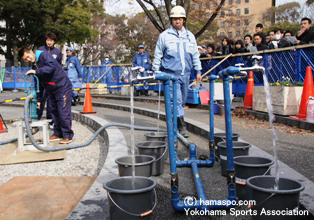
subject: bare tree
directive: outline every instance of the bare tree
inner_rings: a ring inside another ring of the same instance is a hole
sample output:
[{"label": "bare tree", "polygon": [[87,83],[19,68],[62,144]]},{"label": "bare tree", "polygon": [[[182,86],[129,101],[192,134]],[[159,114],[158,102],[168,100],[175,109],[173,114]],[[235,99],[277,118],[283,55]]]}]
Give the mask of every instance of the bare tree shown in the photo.
[{"label": "bare tree", "polygon": [[[161,6],[159,2],[155,2],[152,0],[136,0],[155,27],[159,32],[162,32],[167,29],[166,25],[166,21],[170,16],[170,12],[173,6],[171,2],[171,0],[162,0],[162,6],[164,5],[166,9],[167,17],[165,17],[160,9],[160,5]],[[195,37],[197,38],[201,36],[208,28],[210,25],[214,20],[218,14],[222,7],[225,2],[225,0],[216,0],[220,3],[219,4],[214,0],[215,1],[211,1],[211,3],[215,2],[215,8],[213,12],[209,18],[203,24],[201,28],[195,33]],[[191,6],[191,0],[176,0],[176,5],[180,5],[181,6],[185,9],[187,17],[188,18]],[[154,8],[154,12],[153,14],[147,7],[147,4]],[[203,1],[204,3],[205,5],[205,1]]]}]

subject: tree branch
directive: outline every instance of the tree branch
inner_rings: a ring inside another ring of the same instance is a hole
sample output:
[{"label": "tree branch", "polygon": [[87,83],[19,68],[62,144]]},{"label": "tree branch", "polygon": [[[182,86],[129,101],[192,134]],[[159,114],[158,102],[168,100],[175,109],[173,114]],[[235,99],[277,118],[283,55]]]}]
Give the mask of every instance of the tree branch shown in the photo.
[{"label": "tree branch", "polygon": [[172,7],[171,0],[165,0],[165,4],[168,16],[170,19],[170,14]]},{"label": "tree branch", "polygon": [[141,0],[136,0],[144,11],[145,13],[151,21],[156,28],[160,33],[163,32],[163,29],[158,23],[152,15],[147,8],[143,3]]},{"label": "tree branch", "polygon": [[190,1],[184,1],[184,5],[183,6],[186,12],[186,16],[187,18],[189,13],[190,7]]},{"label": "tree branch", "polygon": [[163,21],[161,14],[159,10],[154,3],[150,0],[144,0],[145,2],[153,6],[154,10],[155,10],[158,17],[161,22],[162,26],[163,26],[163,30],[167,29],[166,28],[164,23],[164,19]]},{"label": "tree branch", "polygon": [[225,2],[225,0],[221,0],[220,4],[218,6],[214,12],[211,16],[210,18],[201,30],[196,34],[195,33],[195,38],[198,38],[209,26],[216,17],[218,14],[222,6]]}]

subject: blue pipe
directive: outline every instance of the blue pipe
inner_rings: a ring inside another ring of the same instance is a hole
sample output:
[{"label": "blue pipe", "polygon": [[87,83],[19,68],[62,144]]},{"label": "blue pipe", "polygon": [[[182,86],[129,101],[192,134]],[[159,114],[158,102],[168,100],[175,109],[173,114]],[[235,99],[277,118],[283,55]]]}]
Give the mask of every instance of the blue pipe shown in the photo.
[{"label": "blue pipe", "polygon": [[196,147],[194,144],[190,144],[189,146],[190,152],[190,156],[189,160],[177,160],[176,162],[176,166],[179,167],[192,167],[193,163],[194,164],[198,166],[205,167],[210,167],[214,165],[214,156],[212,151],[212,154],[208,160],[197,160],[196,157]]},{"label": "blue pipe", "polygon": [[209,141],[212,142],[214,141],[214,81],[218,78],[220,78],[216,75],[210,75],[208,78],[210,82],[210,128]]},{"label": "blue pipe", "polygon": [[200,176],[198,169],[198,165],[194,162],[193,164],[192,162],[192,169],[195,185],[198,197],[198,199],[200,199],[204,201],[208,200],[206,198],[206,197],[205,193]]},{"label": "blue pipe", "polygon": [[[173,121],[174,137],[174,142],[176,143],[178,142],[177,127],[177,106],[176,108],[174,104],[173,106]],[[177,86],[178,80],[174,80],[172,81],[173,83],[173,103],[177,103]]]},{"label": "blue pipe", "polygon": [[[162,80],[166,79],[163,84],[164,86],[164,99],[166,115],[167,132],[168,136],[169,155],[170,165],[170,174],[176,174],[176,161],[174,145],[174,138],[173,119],[171,109],[170,89],[170,79],[168,78],[163,77],[159,79],[159,80]],[[173,104],[173,108],[176,109],[176,104],[175,101]],[[162,74],[158,74],[156,76],[160,75]],[[156,77],[157,81],[158,79],[157,77]]]},{"label": "blue pipe", "polygon": [[[183,211],[187,208],[195,208],[199,209],[204,210],[205,208],[209,210],[211,209],[226,208],[233,207],[232,203],[235,199],[234,186],[229,187],[229,196],[227,200],[206,200],[205,192],[204,191],[198,170],[198,166],[212,166],[214,163],[214,154],[212,150],[210,154],[210,159],[205,161],[196,159],[196,147],[194,144],[190,144],[190,160],[184,161],[176,160],[176,152],[174,146],[174,141],[177,140],[176,120],[177,116],[177,88],[176,90],[177,82],[177,77],[170,75],[161,73],[155,75],[155,80],[159,80],[163,81],[164,88],[166,120],[167,128],[168,140],[170,163],[170,173],[172,177],[172,184],[175,184],[171,186],[172,190],[172,204],[173,208],[177,211]],[[180,201],[178,193],[178,187],[175,182],[178,181],[176,167],[180,165],[183,166],[191,166],[193,173],[197,191],[199,199],[193,204],[188,204],[184,201]],[[173,84],[173,114],[171,111],[170,84],[171,80]],[[216,79],[218,77],[216,76],[211,77]],[[213,201],[217,203],[212,204]]]},{"label": "blue pipe", "polygon": [[236,198],[235,193],[234,169],[233,153],[232,134],[232,125],[231,110],[230,91],[229,84],[230,76],[228,75],[234,75],[240,72],[238,67],[232,67],[232,66],[218,72],[220,76],[223,80],[224,95],[225,105],[225,120],[226,132],[227,154],[227,169],[228,177],[227,175],[228,185],[228,197],[231,201],[232,200]]}]

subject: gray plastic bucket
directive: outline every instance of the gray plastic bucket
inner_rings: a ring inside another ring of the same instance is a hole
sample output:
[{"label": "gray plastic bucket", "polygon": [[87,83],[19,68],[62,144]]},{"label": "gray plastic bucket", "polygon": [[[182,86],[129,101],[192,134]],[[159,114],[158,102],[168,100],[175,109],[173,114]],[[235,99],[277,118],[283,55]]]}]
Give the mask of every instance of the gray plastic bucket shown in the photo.
[{"label": "gray plastic bucket", "polygon": [[137,146],[139,150],[139,154],[144,155],[154,156],[155,160],[152,167],[152,174],[153,176],[157,176],[161,175],[164,171],[164,157],[167,151],[167,143],[162,141],[141,141],[143,142],[139,142],[135,145]]},{"label": "gray plastic bucket", "polygon": [[[227,150],[226,146],[227,142],[219,142],[218,144],[218,148],[220,157],[221,173],[224,176],[228,175],[227,174]],[[247,155],[249,154],[249,149],[251,146],[251,144],[244,142],[232,141],[233,147],[233,157]]]},{"label": "gray plastic bucket", "polygon": [[[220,157],[218,149],[218,143],[221,142],[225,142],[226,140],[226,133],[215,133],[214,136],[215,151],[215,155],[216,161],[219,161]],[[238,141],[238,139],[240,135],[236,133],[232,133],[232,141]]]},{"label": "gray plastic bucket", "polygon": [[225,114],[224,105],[224,100],[217,100],[218,110],[218,114],[220,115],[224,115]]},{"label": "gray plastic bucket", "polygon": [[[147,132],[149,133],[145,133],[144,136],[145,136],[147,141],[162,141],[168,143],[167,132]],[[166,151],[164,159],[167,160],[169,153],[169,151],[167,147],[167,151]]]},{"label": "gray plastic bucket", "polygon": [[146,177],[142,177],[136,176],[134,179],[134,186],[133,184],[131,175],[128,177],[121,177],[110,180],[108,182],[104,183],[104,187],[107,191],[110,209],[110,219],[115,220],[128,219],[151,219],[151,214],[156,205],[157,198],[156,197],[156,191],[155,194],[155,201],[153,205],[153,190],[155,191],[156,184],[155,180]]},{"label": "gray plastic bucket", "polygon": [[249,188],[246,183],[248,178],[255,176],[262,175],[270,175],[270,168],[273,163],[274,162],[270,159],[262,157],[250,156],[236,156],[238,157],[234,157],[235,176],[236,182],[236,195],[238,199],[243,200],[248,200],[250,199]]},{"label": "gray plastic bucket", "polygon": [[[305,189],[303,184],[295,180],[287,178],[279,178],[279,185],[278,190],[274,190],[275,182],[275,176],[255,176],[247,179],[247,184],[251,190],[251,200],[253,200],[257,203],[250,208],[257,214],[252,216],[252,219],[258,220],[263,219],[270,219],[274,220],[283,219],[285,220],[296,219],[297,215],[283,215],[278,212],[283,211],[289,210],[292,212],[298,210],[299,204],[300,192]],[[268,212],[270,213],[270,215],[264,214]]]},{"label": "gray plastic bucket", "polygon": [[[152,175],[153,162],[155,161],[155,158],[151,156],[147,155],[135,155],[135,176],[138,176],[151,177]],[[130,155],[128,156],[124,156],[116,159],[115,162],[118,164],[119,176],[132,176],[132,156]]]}]

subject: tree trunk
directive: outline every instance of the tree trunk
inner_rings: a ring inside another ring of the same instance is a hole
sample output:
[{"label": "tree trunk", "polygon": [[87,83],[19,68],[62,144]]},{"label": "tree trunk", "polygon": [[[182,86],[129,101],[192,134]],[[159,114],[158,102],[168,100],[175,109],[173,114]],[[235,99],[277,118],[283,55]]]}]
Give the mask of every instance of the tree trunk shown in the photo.
[{"label": "tree trunk", "polygon": [[11,34],[11,28],[9,19],[7,19],[5,20],[6,24],[6,46],[7,46],[5,54],[6,62],[5,66],[13,66],[14,64],[14,57],[12,53],[13,46]]}]

